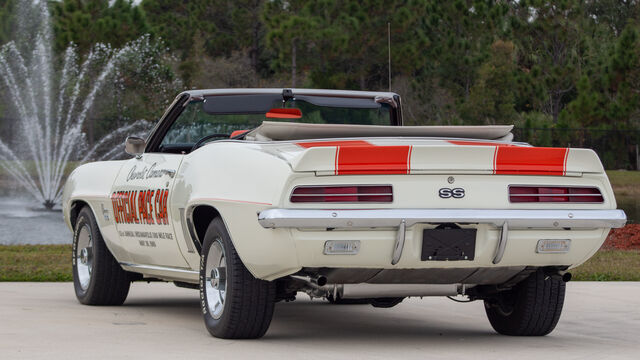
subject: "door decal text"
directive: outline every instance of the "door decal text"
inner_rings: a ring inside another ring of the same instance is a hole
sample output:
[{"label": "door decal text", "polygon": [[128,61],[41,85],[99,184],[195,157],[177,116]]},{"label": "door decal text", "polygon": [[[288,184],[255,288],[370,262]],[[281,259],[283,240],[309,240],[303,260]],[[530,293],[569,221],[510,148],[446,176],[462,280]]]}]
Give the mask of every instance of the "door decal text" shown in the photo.
[{"label": "door decal text", "polygon": [[115,221],[119,224],[129,224],[168,225],[167,201],[169,193],[169,189],[155,189],[153,190],[147,190],[137,191],[137,190],[113,192],[111,196]]}]

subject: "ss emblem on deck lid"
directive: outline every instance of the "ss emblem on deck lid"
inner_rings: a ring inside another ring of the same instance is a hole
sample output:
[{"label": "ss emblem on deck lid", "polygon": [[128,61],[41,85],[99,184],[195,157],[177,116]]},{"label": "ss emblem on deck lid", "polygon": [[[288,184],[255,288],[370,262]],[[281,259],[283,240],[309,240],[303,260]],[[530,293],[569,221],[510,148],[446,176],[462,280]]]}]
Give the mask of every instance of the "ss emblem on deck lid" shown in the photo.
[{"label": "ss emblem on deck lid", "polygon": [[439,197],[442,198],[463,198],[465,195],[465,190],[462,188],[443,188],[439,189]]}]

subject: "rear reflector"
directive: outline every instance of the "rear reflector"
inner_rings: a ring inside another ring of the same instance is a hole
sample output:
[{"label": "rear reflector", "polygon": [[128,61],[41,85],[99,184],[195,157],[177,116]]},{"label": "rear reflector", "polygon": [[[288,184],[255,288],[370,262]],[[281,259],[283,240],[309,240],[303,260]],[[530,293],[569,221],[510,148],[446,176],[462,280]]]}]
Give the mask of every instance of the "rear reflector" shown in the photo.
[{"label": "rear reflector", "polygon": [[291,203],[359,203],[363,202],[384,203],[391,203],[393,199],[392,185],[363,185],[341,186],[300,186],[295,188],[292,193],[290,199]]},{"label": "rear reflector", "polygon": [[555,186],[551,187],[531,186],[509,186],[509,196],[510,202],[515,203],[551,202],[590,203],[603,203],[603,197],[599,189],[595,187],[563,187]]}]

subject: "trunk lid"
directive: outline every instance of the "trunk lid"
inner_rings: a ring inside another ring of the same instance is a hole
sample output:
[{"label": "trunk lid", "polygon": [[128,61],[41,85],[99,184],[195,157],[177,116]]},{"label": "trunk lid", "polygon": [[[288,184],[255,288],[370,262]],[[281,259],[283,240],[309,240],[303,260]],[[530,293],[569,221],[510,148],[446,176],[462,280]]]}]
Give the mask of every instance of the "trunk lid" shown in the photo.
[{"label": "trunk lid", "polygon": [[320,176],[362,175],[439,174],[484,174],[517,175],[580,176],[584,173],[603,173],[604,170],[596,153],[589,149],[551,148],[533,147],[526,144],[467,139],[419,138],[389,138],[371,137],[369,138],[358,138],[281,141],[261,144],[262,149],[286,160],[295,172],[313,172]]}]

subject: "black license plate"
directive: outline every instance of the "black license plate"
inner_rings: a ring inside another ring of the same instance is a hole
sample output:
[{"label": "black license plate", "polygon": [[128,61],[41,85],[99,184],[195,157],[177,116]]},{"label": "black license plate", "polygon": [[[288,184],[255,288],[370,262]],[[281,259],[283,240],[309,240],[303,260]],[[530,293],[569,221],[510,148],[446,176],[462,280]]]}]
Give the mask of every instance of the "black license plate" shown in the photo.
[{"label": "black license plate", "polygon": [[462,260],[473,260],[475,255],[476,229],[452,229],[427,229],[423,230],[423,237],[421,261],[439,261]]}]

